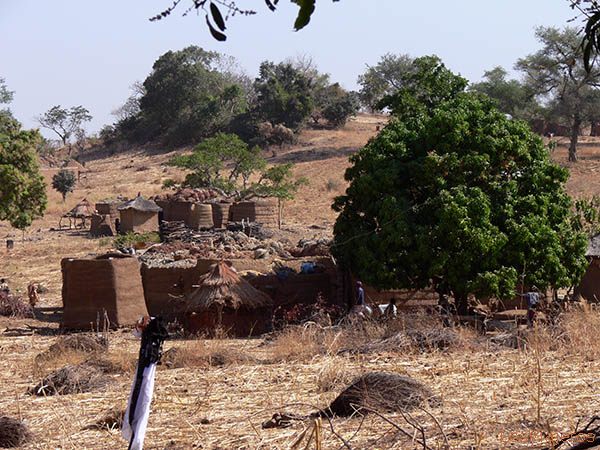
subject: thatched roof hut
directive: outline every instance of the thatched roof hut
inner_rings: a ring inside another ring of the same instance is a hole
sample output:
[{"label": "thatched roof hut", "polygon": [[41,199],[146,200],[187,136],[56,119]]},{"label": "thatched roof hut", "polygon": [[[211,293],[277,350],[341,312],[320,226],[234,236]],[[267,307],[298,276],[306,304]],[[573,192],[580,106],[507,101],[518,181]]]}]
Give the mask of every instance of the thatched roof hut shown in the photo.
[{"label": "thatched roof hut", "polygon": [[238,275],[232,267],[222,261],[215,264],[208,273],[200,278],[200,287],[190,295],[187,305],[188,328],[191,333],[213,332],[218,328],[237,336],[244,336],[261,334],[270,330],[271,326],[273,302],[267,295],[255,288],[249,283]]},{"label": "thatched roof hut", "polygon": [[144,198],[139,194],[135,198],[125,203],[118,207],[120,215],[120,231],[125,232],[145,232],[158,231],[159,220],[157,214],[163,210],[153,201]]},{"label": "thatched roof hut", "polygon": [[77,228],[77,219],[80,219],[81,222],[79,226],[82,228],[84,228],[86,224],[86,219],[91,218],[94,213],[95,215],[95,209],[91,204],[85,197],[73,208],[62,216],[59,221],[59,228],[62,228],[62,219],[67,218],[69,221],[69,228],[73,227],[73,222]]},{"label": "thatched roof hut", "polygon": [[91,204],[85,197],[72,209],[62,217],[81,218],[88,218],[92,216],[95,212],[95,208]]}]

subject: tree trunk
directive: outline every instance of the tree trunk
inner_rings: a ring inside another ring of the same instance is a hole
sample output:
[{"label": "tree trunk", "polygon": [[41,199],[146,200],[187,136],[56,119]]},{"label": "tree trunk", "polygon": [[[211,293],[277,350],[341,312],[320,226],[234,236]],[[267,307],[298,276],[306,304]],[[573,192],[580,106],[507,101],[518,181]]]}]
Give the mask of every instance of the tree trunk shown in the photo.
[{"label": "tree trunk", "polygon": [[571,131],[569,151],[569,161],[573,162],[577,162],[577,148],[578,138],[580,130],[581,124],[581,117],[579,111],[576,111],[573,116],[573,121],[571,127]]},{"label": "tree trunk", "polygon": [[468,295],[466,294],[455,293],[455,303],[458,315],[468,315],[469,313]]},{"label": "tree trunk", "polygon": [[62,195],[63,199],[63,203],[67,202],[66,201],[66,193],[63,193]]},{"label": "tree trunk", "polygon": [[593,121],[590,121],[590,136],[596,136],[597,133],[596,133],[598,125],[598,123],[599,122],[591,120]]}]

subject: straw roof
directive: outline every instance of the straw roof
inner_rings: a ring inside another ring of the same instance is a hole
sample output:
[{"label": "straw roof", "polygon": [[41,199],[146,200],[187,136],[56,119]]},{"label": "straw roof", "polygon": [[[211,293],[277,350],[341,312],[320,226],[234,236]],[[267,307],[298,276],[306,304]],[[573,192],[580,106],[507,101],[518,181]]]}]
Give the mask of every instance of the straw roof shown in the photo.
[{"label": "straw roof", "polygon": [[90,203],[86,198],[79,202],[76,206],[62,217],[82,218],[87,217],[91,217],[95,213],[95,209]]},{"label": "straw roof", "polygon": [[270,297],[255,288],[249,283],[238,275],[235,271],[224,262],[220,261],[212,267],[210,271],[200,279],[201,286],[193,292],[189,301],[188,309],[193,310],[198,312],[210,309],[213,305],[236,309],[254,309],[267,307],[271,307],[273,303]]},{"label": "straw roof", "polygon": [[118,207],[119,211],[130,209],[146,212],[158,212],[162,210],[154,201],[143,198],[139,193],[138,196],[132,200],[129,201]]},{"label": "straw roof", "polygon": [[588,247],[586,254],[586,256],[596,257],[600,257],[600,233],[590,239]]}]

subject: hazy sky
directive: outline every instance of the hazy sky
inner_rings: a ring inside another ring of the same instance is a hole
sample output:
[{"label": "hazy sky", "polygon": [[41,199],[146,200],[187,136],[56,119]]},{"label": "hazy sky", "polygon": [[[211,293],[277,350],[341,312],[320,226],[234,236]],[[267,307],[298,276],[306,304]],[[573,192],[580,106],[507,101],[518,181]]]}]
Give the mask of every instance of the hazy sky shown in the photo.
[{"label": "hazy sky", "polygon": [[472,80],[479,80],[484,71],[498,64],[510,69],[516,59],[538,49],[533,28],[540,25],[563,27],[574,14],[565,0],[436,0],[419,2],[403,0],[342,0],[335,4],[328,0],[318,0],[316,13],[309,26],[300,32],[292,32],[292,26],[297,8],[287,0],[281,0],[278,12],[270,13],[263,0],[236,0],[239,6],[257,9],[258,14],[250,17],[235,17],[228,21],[228,40],[224,43],[215,42],[207,31],[203,16],[180,17],[190,0],[185,0],[170,18],[154,23],[146,20],[171,4],[170,0],[0,0],[0,75],[15,94],[11,110],[28,127],[35,127],[35,117],[57,103],[66,107],[82,104],[90,110],[94,118],[87,130],[95,132],[104,124],[114,122],[111,112],[127,98],[131,83],[146,78],[154,61],[167,50],[176,50],[192,44],[235,56],[248,74],[255,76],[261,60],[277,61],[300,54],[312,55],[320,69],[349,89],[356,89],[356,80],[367,64],[374,64],[385,52],[408,53],[414,56],[437,54],[453,70]]}]

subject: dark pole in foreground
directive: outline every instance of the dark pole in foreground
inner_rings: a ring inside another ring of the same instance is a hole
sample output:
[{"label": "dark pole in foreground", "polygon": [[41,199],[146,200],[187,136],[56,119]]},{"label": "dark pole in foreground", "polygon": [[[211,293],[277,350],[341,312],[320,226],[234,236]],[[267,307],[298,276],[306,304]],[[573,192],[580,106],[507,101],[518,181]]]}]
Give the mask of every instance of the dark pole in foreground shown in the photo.
[{"label": "dark pole in foreground", "polygon": [[151,318],[146,316],[136,325],[136,330],[141,331],[141,344],[135,377],[124,418],[122,433],[123,437],[129,441],[128,450],[142,450],[150,411],[150,406],[152,399],[156,366],[160,359],[162,351],[162,345],[168,334],[160,318]]}]

